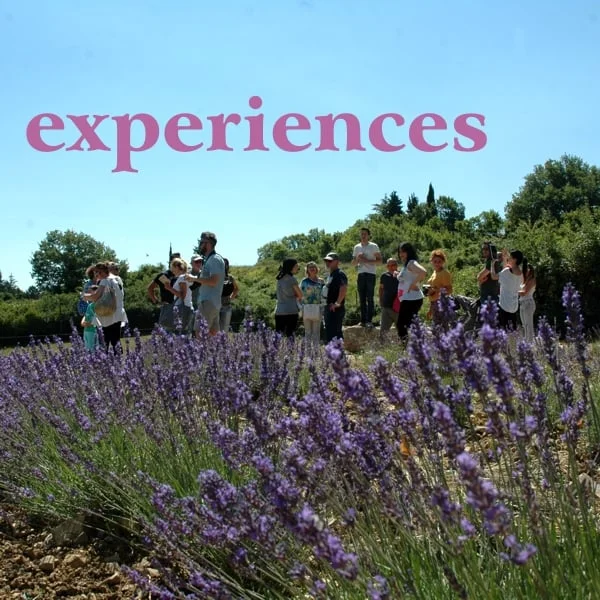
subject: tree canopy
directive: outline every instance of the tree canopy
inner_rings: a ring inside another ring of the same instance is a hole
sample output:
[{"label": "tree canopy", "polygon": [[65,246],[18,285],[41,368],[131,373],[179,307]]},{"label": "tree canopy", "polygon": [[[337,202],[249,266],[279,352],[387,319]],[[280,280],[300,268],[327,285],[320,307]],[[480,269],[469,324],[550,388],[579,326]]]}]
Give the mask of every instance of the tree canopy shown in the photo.
[{"label": "tree canopy", "polygon": [[558,160],[548,160],[542,165],[536,165],[532,173],[526,176],[524,184],[505,207],[507,229],[512,230],[518,226],[519,222],[526,221],[532,224],[546,215],[560,223],[564,215],[585,206],[590,208],[600,206],[600,169],[586,163],[579,157],[565,154]]},{"label": "tree canopy", "polygon": [[39,245],[39,249],[33,254],[30,260],[32,267],[31,276],[36,281],[38,290],[55,293],[67,293],[76,291],[80,288],[85,277],[85,270],[91,265],[99,261],[118,261],[115,251],[87,234],[69,230],[62,232],[57,229],[49,232]]}]

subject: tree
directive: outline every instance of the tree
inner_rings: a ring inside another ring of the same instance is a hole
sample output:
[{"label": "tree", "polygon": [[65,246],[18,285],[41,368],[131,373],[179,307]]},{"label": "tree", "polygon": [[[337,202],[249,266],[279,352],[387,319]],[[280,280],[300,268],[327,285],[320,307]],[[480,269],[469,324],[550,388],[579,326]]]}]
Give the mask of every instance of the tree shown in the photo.
[{"label": "tree", "polygon": [[38,290],[56,293],[68,293],[76,291],[80,288],[85,277],[85,270],[91,265],[100,261],[118,261],[116,254],[112,249],[88,235],[70,230],[63,232],[55,230],[48,233],[30,260],[32,267],[31,275],[36,282]]},{"label": "tree", "polygon": [[13,275],[14,274],[10,274],[8,280],[3,280],[1,271],[0,274],[0,296],[4,299],[16,298],[20,298],[24,296],[24,292],[18,287],[17,282]]},{"label": "tree", "polygon": [[382,217],[388,219],[393,218],[394,216],[403,214],[403,210],[402,201],[395,190],[388,196],[386,193],[384,197],[379,203],[373,205],[373,209]]},{"label": "tree", "polygon": [[521,221],[534,222],[546,215],[560,223],[565,214],[585,206],[591,208],[600,205],[600,170],[595,166],[590,166],[578,157],[565,154],[558,160],[547,160],[544,165],[536,165],[533,172],[525,177],[525,182],[505,208],[508,229],[514,230]]},{"label": "tree", "polygon": [[413,193],[411,193],[407,200],[407,213],[410,214],[414,211],[419,204],[419,201],[417,196]]},{"label": "tree", "polygon": [[429,218],[437,216],[437,210],[436,206],[434,189],[431,183],[429,184],[428,193],[426,199],[427,214]]},{"label": "tree", "polygon": [[458,221],[464,220],[465,216],[465,208],[463,204],[458,202],[451,197],[442,195],[437,199],[436,203],[437,215],[441,220],[449,231],[455,231],[455,226]]}]

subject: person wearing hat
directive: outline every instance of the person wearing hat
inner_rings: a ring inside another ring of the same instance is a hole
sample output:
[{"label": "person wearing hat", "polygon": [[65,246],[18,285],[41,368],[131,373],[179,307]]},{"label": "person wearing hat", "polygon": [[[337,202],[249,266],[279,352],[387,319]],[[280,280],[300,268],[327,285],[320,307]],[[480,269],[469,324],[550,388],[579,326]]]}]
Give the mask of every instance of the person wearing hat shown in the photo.
[{"label": "person wearing hat", "polygon": [[224,259],[214,250],[218,240],[213,232],[202,232],[200,239],[199,251],[204,258],[202,269],[198,277],[188,273],[186,277],[188,282],[201,284],[198,296],[198,306],[194,326],[196,337],[199,337],[200,317],[205,319],[211,336],[216,335],[220,330],[220,319],[221,299],[225,273],[225,266]]},{"label": "person wearing hat", "polygon": [[326,341],[328,343],[336,338],[343,339],[343,332],[342,327],[345,314],[345,299],[347,291],[348,281],[346,274],[339,267],[339,258],[338,254],[334,252],[330,252],[324,258],[325,263],[330,274],[323,289],[323,293],[326,300],[324,314]]},{"label": "person wearing hat", "polygon": [[[203,258],[200,254],[195,254],[191,256],[190,265],[190,274],[196,277],[200,275],[202,269],[203,263]],[[201,284],[197,282],[191,284],[190,288],[192,292],[192,302],[194,310],[197,310],[199,305],[199,295]]]}]

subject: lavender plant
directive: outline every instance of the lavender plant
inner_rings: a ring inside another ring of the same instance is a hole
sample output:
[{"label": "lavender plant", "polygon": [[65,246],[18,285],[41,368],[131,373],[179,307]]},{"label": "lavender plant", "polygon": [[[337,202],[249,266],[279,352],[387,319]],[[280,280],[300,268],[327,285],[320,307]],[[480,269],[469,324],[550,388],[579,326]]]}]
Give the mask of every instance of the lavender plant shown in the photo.
[{"label": "lavender plant", "polygon": [[71,346],[36,344],[0,358],[1,478],[4,494],[43,514],[67,516],[81,511],[128,523],[133,539],[146,544],[164,578],[153,584],[131,569],[124,569],[140,587],[161,598],[410,598],[468,598],[593,597],[600,593],[598,515],[593,494],[580,481],[580,471],[597,480],[597,371],[591,369],[577,292],[568,285],[563,296],[568,338],[563,344],[543,319],[534,344],[512,339],[496,327],[497,313],[492,305],[485,310],[479,339],[466,335],[449,302],[441,303],[448,316],[431,330],[416,321],[405,352],[394,361],[377,358],[369,369],[356,366],[336,340],[315,354],[301,340],[289,341],[257,323],[248,322],[241,334],[211,338],[204,329],[199,340],[158,330],[145,342],[134,336],[123,356],[87,351],[75,336]]}]

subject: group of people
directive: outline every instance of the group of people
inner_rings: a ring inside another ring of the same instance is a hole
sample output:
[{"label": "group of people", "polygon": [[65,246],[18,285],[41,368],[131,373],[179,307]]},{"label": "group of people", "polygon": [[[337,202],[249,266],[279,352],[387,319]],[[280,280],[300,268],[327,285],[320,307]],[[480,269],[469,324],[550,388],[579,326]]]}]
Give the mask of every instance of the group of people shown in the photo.
[{"label": "group of people", "polygon": [[128,321],[124,305],[124,287],[122,279],[119,274],[120,270],[119,265],[113,262],[99,262],[87,268],[86,273],[87,280],[84,287],[78,307],[78,312],[82,315],[81,324],[83,328],[83,338],[85,346],[88,350],[94,350],[99,347],[100,341],[98,330],[101,327],[103,340],[107,350],[112,347],[115,353],[120,352],[120,341],[122,337],[122,332]]},{"label": "group of people", "polygon": [[216,252],[217,238],[213,232],[203,232],[200,237],[199,254],[193,254],[189,266],[179,253],[171,254],[171,261],[168,269],[154,278],[147,288],[148,297],[152,303],[161,305],[158,324],[167,331],[176,331],[186,334],[200,335],[201,322],[205,321],[211,337],[222,331],[230,331],[232,311],[232,302],[240,292],[237,280],[229,272],[229,261]]},{"label": "group of people", "polygon": [[[230,331],[233,302],[239,293],[239,284],[229,272],[229,261],[216,252],[217,238],[213,232],[203,232],[200,238],[199,253],[192,256],[189,265],[178,253],[172,254],[168,269],[155,277],[148,286],[147,293],[151,302],[160,305],[158,324],[167,331],[199,336],[204,321],[210,335]],[[342,338],[349,278],[341,269],[339,254],[331,251],[323,258],[327,272],[327,278],[320,277],[318,263],[311,261],[305,265],[305,276],[298,282],[299,263],[294,257],[284,260],[276,276],[275,330],[287,337],[294,337],[301,317],[307,341],[314,346],[319,346],[323,325],[327,344],[335,338]],[[439,302],[441,294],[453,295],[453,278],[447,267],[447,256],[442,249],[435,250],[428,256],[433,272],[427,280],[428,270],[419,263],[417,251],[410,242],[398,245],[397,257],[387,258],[385,271],[379,278],[378,300],[381,311],[380,337],[383,341],[394,324],[400,339],[406,339],[413,320],[418,316],[427,296],[429,305],[426,317],[436,323],[445,317]],[[519,250],[504,250],[498,255],[493,244],[486,242],[482,245],[483,266],[477,276],[480,305],[492,301],[498,304],[499,325],[507,329],[517,329],[519,314],[526,339],[533,340],[536,280],[534,269]],[[107,351],[111,346],[117,353],[123,329],[128,322],[124,304],[124,288],[117,263],[101,262],[87,268],[87,277],[80,303],[85,345],[90,350],[99,347],[98,328],[101,328]],[[377,266],[382,263],[381,250],[370,238],[370,230],[364,226],[360,231],[360,242],[354,246],[351,264],[357,268],[357,288],[360,305],[360,326],[373,328]]]},{"label": "group of people", "polygon": [[536,308],[534,296],[536,289],[536,276],[534,268],[520,250],[511,250],[503,249],[499,256],[494,245],[490,242],[485,242],[482,246],[482,253],[485,263],[477,277],[480,291],[480,302],[493,301],[498,304],[498,322],[501,327],[513,330],[518,327],[518,316],[523,328],[524,337],[530,342],[534,337],[534,316]]},{"label": "group of people", "polygon": [[[299,319],[302,318],[306,337],[310,342],[318,344],[323,323],[327,343],[336,337],[343,338],[342,326],[345,314],[345,304],[348,288],[348,276],[341,270],[338,253],[332,252],[323,257],[328,274],[327,280],[320,278],[317,263],[307,262],[304,277],[299,283],[296,276],[300,268],[297,260],[289,258],[284,261],[277,275],[277,300],[275,312],[276,330],[289,337],[295,335]],[[394,324],[400,339],[406,339],[412,322],[419,314],[427,297],[429,303],[426,318],[437,324],[446,317],[439,301],[443,293],[451,297],[453,293],[453,278],[447,267],[447,255],[441,248],[431,251],[429,258],[433,273],[428,277],[428,270],[419,262],[416,249],[410,242],[404,242],[398,246],[397,257],[387,258],[385,271],[379,278],[378,298],[381,313],[379,337],[384,340]],[[482,247],[483,267],[477,276],[480,306],[487,302],[496,302],[498,306],[498,325],[506,329],[517,329],[519,315],[526,339],[532,340],[534,336],[534,325],[536,277],[534,269],[519,250],[503,250],[499,256],[491,242],[485,242]],[[370,239],[370,230],[365,227],[360,230],[360,242],[354,246],[351,264],[357,268],[357,289],[360,306],[360,326],[372,329],[375,310],[375,289],[377,278],[377,266],[383,262],[379,246]]]}]

